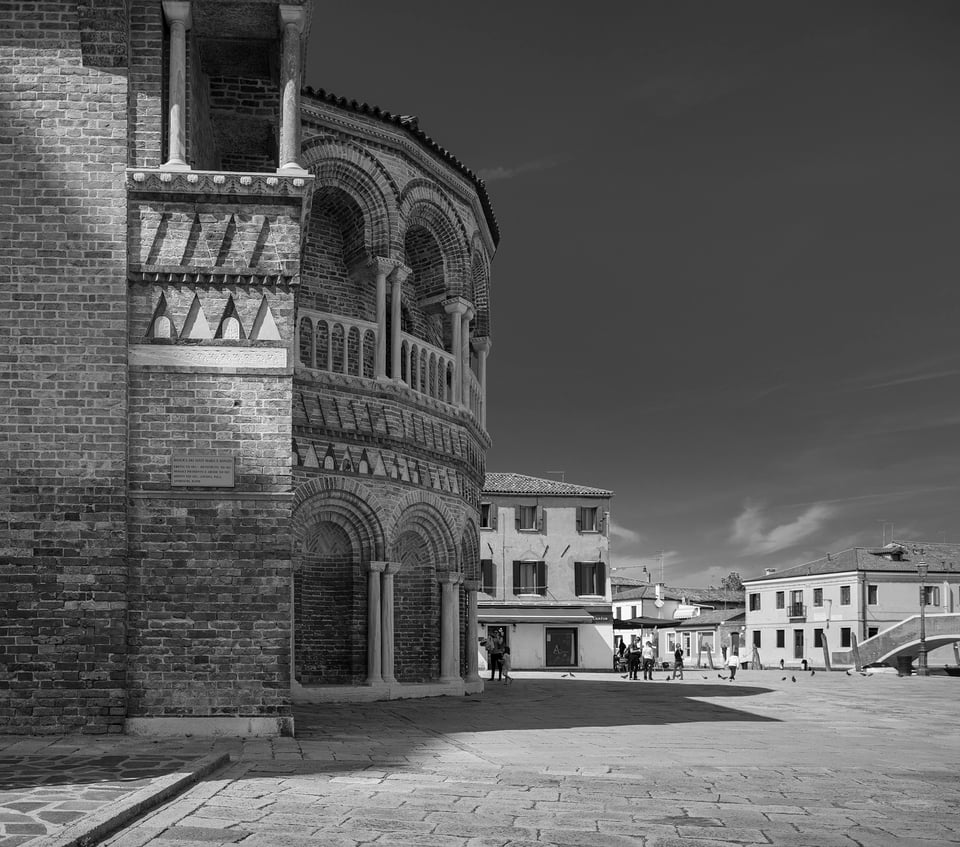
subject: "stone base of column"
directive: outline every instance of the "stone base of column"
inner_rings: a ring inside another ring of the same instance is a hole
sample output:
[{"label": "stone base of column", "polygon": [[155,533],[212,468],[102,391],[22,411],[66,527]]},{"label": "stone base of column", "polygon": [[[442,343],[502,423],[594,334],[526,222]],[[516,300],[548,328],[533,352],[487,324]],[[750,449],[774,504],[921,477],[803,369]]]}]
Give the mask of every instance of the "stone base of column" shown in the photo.
[{"label": "stone base of column", "polygon": [[126,735],[153,737],[180,737],[189,736],[209,738],[214,737],[292,737],[294,733],[294,720],[293,716],[279,717],[203,717],[184,716],[180,717],[143,717],[126,719],[124,730]]},{"label": "stone base of column", "polygon": [[480,678],[478,676],[476,680],[464,680],[464,693],[469,695],[476,694],[480,694],[484,692],[484,681]]},{"label": "stone base of column", "polygon": [[478,689],[475,684],[467,684],[461,678],[450,682],[439,681],[424,683],[385,683],[374,685],[317,685],[303,686],[295,682],[291,686],[291,698],[294,703],[306,704],[369,702],[399,699],[412,699],[445,696],[459,696],[483,692],[483,682]]},{"label": "stone base of column", "polygon": [[297,163],[290,163],[276,169],[276,174],[291,176],[309,176],[310,172],[303,168]]},{"label": "stone base of column", "polygon": [[192,169],[188,163],[181,161],[175,161],[171,160],[162,164],[160,168],[161,171],[191,171]]}]

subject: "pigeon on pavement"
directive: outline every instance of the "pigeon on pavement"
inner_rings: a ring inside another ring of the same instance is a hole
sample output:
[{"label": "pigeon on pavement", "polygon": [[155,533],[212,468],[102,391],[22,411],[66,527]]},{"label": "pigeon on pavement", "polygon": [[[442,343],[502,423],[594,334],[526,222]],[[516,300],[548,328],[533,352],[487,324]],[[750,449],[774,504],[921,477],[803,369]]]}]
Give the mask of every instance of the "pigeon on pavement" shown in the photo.
[{"label": "pigeon on pavement", "polygon": [[797,681],[795,676],[791,676],[792,683]]}]

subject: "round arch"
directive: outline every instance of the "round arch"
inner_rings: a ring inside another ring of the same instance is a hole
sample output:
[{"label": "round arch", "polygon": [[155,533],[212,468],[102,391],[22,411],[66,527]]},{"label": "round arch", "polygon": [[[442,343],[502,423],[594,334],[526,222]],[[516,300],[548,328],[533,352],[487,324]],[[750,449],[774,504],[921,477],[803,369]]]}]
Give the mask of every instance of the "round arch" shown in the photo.
[{"label": "round arch", "polygon": [[459,570],[457,547],[453,528],[457,525],[449,509],[441,499],[427,492],[415,492],[405,495],[397,505],[387,536],[389,540],[388,548],[393,555],[400,537],[407,532],[414,531],[425,540],[427,554],[437,567],[438,572]]},{"label": "round arch", "polygon": [[451,296],[460,296],[465,288],[469,247],[469,239],[463,222],[450,201],[434,183],[424,179],[413,180],[404,188],[400,198],[399,210],[400,222],[399,241],[406,260],[406,237],[411,230],[420,227],[430,234],[436,242],[443,258],[446,293]]},{"label": "round arch", "polygon": [[396,184],[381,163],[360,146],[326,136],[321,136],[309,140],[303,147],[302,159],[305,167],[315,176],[314,195],[322,188],[340,188],[357,203],[363,214],[365,243],[371,254],[387,257],[397,254],[401,240],[397,238],[399,216],[397,198],[399,193]]},{"label": "round arch", "polygon": [[349,540],[355,557],[362,561],[382,561],[386,550],[385,535],[379,516],[384,510],[377,497],[364,486],[353,480],[325,476],[301,486],[295,491],[291,522],[296,552],[306,553],[317,546],[315,535],[319,525],[325,523],[332,524],[340,529]]}]

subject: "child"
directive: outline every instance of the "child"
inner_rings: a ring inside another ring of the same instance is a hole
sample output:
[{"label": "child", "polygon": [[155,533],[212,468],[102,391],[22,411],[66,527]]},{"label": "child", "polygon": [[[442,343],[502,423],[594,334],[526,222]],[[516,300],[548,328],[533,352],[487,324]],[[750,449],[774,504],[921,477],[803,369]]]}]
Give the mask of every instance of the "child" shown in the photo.
[{"label": "child", "polygon": [[512,681],[510,674],[511,663],[510,648],[504,644],[501,661],[502,673],[502,679],[506,684],[510,684]]}]

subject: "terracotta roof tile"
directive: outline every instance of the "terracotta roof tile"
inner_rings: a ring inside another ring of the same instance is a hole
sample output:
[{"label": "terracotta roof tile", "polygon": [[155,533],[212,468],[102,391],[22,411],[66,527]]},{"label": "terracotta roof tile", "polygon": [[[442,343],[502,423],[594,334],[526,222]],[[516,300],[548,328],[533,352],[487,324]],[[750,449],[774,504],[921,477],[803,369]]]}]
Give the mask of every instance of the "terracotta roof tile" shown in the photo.
[{"label": "terracotta roof tile", "polygon": [[487,472],[483,489],[483,494],[519,494],[561,496],[588,496],[611,497],[613,493],[608,490],[552,480],[538,478],[515,473]]}]

